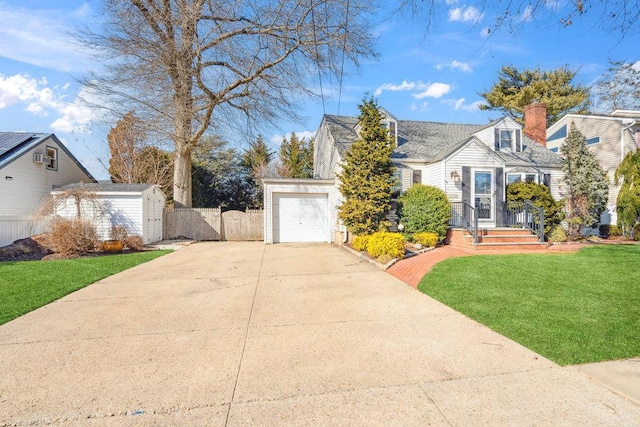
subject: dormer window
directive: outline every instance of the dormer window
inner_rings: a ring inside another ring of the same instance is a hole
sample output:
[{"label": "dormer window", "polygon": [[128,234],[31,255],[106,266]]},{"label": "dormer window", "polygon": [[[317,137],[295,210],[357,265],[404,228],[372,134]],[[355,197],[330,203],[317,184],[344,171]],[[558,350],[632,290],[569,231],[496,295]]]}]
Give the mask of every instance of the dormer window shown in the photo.
[{"label": "dormer window", "polygon": [[511,151],[513,146],[513,131],[509,130],[500,130],[499,135],[499,150],[502,151]]},{"label": "dormer window", "polygon": [[394,142],[397,147],[397,123],[395,120],[387,118],[383,118],[381,121],[381,126],[386,129],[387,129],[389,133],[391,138]]},{"label": "dormer window", "polygon": [[510,152],[518,152],[522,151],[520,129],[495,129],[495,151]]},{"label": "dormer window", "polygon": [[50,170],[57,171],[58,169],[58,153],[57,149],[53,147],[47,146],[46,149],[46,168]]}]

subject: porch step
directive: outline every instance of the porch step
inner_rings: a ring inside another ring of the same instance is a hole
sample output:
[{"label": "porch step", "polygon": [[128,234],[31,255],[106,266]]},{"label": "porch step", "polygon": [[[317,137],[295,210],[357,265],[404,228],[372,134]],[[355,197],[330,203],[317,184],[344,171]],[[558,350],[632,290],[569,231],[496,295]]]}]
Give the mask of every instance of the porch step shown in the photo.
[{"label": "porch step", "polygon": [[470,249],[479,250],[529,250],[544,249],[549,245],[544,242],[539,242],[538,236],[532,234],[529,230],[512,228],[497,228],[495,229],[481,229],[478,238],[478,243],[475,243],[473,237],[468,231],[461,229],[451,229],[447,239],[447,243],[453,246]]}]

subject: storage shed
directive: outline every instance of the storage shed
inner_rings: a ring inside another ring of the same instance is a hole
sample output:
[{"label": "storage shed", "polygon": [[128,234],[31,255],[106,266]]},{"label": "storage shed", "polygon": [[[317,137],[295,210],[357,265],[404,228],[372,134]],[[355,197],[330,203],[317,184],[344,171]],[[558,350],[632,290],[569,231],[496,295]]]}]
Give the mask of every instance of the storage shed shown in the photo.
[{"label": "storage shed", "polygon": [[[63,196],[55,205],[55,214],[64,217],[77,217],[78,207],[83,218],[91,218],[95,223],[100,238],[104,240],[110,239],[112,227],[118,225],[125,226],[129,235],[141,235],[145,244],[163,240],[163,215],[165,204],[165,196],[159,186],[151,184],[118,184],[107,182],[99,182],[90,184],[76,183],[57,188],[51,192],[52,196],[59,198]],[[77,190],[88,195],[80,200],[79,206],[74,197],[63,198],[64,196]]]}]

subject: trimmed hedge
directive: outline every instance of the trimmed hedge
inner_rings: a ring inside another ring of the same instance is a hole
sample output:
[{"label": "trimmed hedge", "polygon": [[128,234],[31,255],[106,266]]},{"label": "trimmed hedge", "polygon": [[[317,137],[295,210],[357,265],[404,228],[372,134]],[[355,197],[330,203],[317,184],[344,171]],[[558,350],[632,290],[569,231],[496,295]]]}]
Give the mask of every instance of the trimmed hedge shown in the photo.
[{"label": "trimmed hedge", "polygon": [[405,252],[405,240],[401,233],[381,232],[376,232],[369,237],[366,250],[371,256],[377,258],[386,255],[395,258],[400,258],[404,256]]},{"label": "trimmed hedge", "polygon": [[413,236],[414,241],[419,244],[426,247],[436,247],[438,240],[438,235],[434,233],[426,232],[418,233]]}]

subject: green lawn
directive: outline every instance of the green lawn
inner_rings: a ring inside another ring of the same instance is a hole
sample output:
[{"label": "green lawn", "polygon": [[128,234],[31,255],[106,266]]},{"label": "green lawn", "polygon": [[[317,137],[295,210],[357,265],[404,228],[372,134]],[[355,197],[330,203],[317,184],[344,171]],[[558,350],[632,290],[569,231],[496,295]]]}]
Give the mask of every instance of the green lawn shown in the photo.
[{"label": "green lawn", "polygon": [[559,254],[482,255],[445,260],[437,265],[420,281],[419,290],[561,365],[576,364],[640,356],[640,245],[600,245],[586,248],[577,253]]},{"label": "green lawn", "polygon": [[0,262],[0,325],[47,304],[88,285],[106,277],[159,257],[170,252],[165,250],[106,256],[81,258],[65,260],[45,261]]}]

